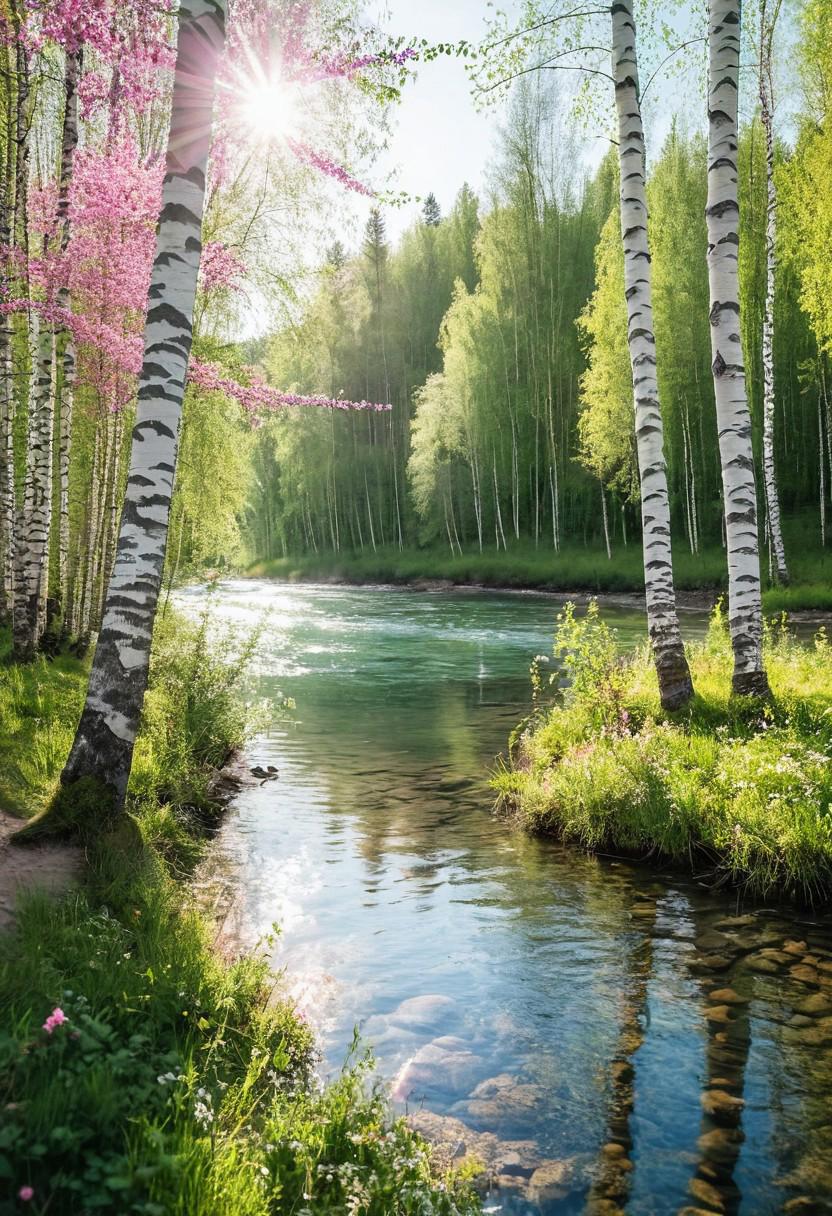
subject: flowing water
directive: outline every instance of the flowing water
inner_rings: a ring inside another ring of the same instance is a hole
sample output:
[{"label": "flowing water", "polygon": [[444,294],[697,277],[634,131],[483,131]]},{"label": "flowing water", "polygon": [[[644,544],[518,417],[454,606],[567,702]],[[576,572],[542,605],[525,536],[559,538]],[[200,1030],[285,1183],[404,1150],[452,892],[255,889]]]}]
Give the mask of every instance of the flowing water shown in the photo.
[{"label": "flowing water", "polygon": [[[398,1102],[451,1156],[474,1152],[488,1163],[494,1182],[485,1208],[508,1215],[556,1213],[797,1212],[832,1211],[832,928],[828,919],[737,906],[736,896],[714,893],[692,880],[612,859],[593,859],[526,836],[493,815],[487,777],[511,730],[529,708],[529,663],[550,650],[557,598],[537,595],[316,587],[249,581],[224,584],[213,598],[219,619],[251,627],[267,613],[258,652],[258,694],[274,702],[291,696],[297,708],[251,746],[250,763],[279,768],[279,779],[243,790],[228,813],[199,881],[200,898],[219,914],[228,940],[247,947],[281,926],[270,953],[318,1033],[327,1072],[342,1065],[357,1025]],[[643,639],[644,620],[635,607],[607,602],[603,610],[627,645]],[[688,637],[704,631],[704,617],[691,612],[683,618]],[[193,611],[205,593],[195,588],[180,598]]]}]

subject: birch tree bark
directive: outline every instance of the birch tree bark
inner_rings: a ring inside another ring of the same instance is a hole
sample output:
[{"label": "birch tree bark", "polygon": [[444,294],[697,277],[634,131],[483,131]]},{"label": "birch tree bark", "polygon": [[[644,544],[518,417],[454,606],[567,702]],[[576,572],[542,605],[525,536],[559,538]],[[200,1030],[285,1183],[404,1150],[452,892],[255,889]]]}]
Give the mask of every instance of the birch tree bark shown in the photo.
[{"label": "birch tree bark", "polygon": [[646,602],[649,634],[657,671],[662,707],[672,710],[680,708],[692,697],[693,686],[678,623],[672,565],[669,499],[663,441],[663,425],[659,401],[652,309],[651,265],[648,244],[644,138],[640,103],[635,24],[631,0],[618,0],[612,6],[612,63],[619,131],[620,213],[625,269],[625,290],[628,314],[628,340],[634,391],[635,427],[640,480]]},{"label": "birch tree bark", "polygon": [[65,788],[90,778],[89,784],[109,796],[116,811],[123,807],[147,679],[153,626],[161,585],[176,465],[183,396],[192,339],[193,314],[200,257],[206,169],[210,140],[215,75],[224,44],[226,0],[184,0],[179,10],[178,47],[167,158],[145,336],[145,352],[118,545],[91,673],[88,695],[72,750],[60,780]]},{"label": "birch tree bark", "polygon": [[33,315],[32,329],[38,333],[33,353],[32,403],[30,409],[27,461],[21,514],[15,525],[13,652],[16,661],[30,661],[36,653],[45,620],[45,596],[49,554],[49,540],[52,509],[52,440],[54,425],[53,366],[54,332],[48,324],[37,325]]},{"label": "birch tree bark", "polygon": [[763,444],[765,496],[769,531],[778,582],[788,583],[789,577],[782,532],[774,449],[774,429],[775,407],[773,346],[776,258],[777,202],[774,172],[773,91],[771,85],[771,44],[774,23],[767,21],[767,5],[762,1],[760,23],[759,97],[766,144],[766,292],[762,336],[763,380]]},{"label": "birch tree bark", "polygon": [[738,142],[737,115],[741,17],[739,0],[709,0],[708,193],[706,208],[712,361],[722,477],[729,580],[729,624],[734,656],[733,686],[735,693],[764,696],[770,692],[762,658],[762,610],[757,517],[750,414],[746,394],[743,351],[740,339],[738,270],[739,220],[737,156]]},{"label": "birch tree bark", "polygon": [[[11,621],[13,610],[13,563],[15,490],[13,433],[14,413],[14,384],[12,354],[12,325],[10,316],[0,312],[0,619]],[[12,244],[12,201],[15,170],[15,141],[8,135],[0,163],[0,246],[8,251]],[[9,46],[4,46],[0,51],[2,58],[2,70],[8,80],[12,79],[12,58]],[[11,83],[7,86],[6,125],[10,133],[13,114]],[[4,258],[4,273],[7,280],[12,278],[12,268],[9,259]]]},{"label": "birch tree bark", "polygon": [[[68,580],[69,530],[69,476],[74,390],[76,371],[75,344],[71,333],[68,329],[63,337],[61,390],[59,411],[58,506],[58,563],[57,594],[53,612],[56,619],[63,617]],[[62,137],[58,214],[61,253],[65,253],[70,237],[69,210],[69,192],[74,156],[78,140],[78,116],[77,87],[81,66],[81,50],[68,52],[65,68],[65,102]],[[62,308],[69,309],[70,303],[69,291],[62,287],[57,301]],[[68,629],[65,621],[64,632]]]}]

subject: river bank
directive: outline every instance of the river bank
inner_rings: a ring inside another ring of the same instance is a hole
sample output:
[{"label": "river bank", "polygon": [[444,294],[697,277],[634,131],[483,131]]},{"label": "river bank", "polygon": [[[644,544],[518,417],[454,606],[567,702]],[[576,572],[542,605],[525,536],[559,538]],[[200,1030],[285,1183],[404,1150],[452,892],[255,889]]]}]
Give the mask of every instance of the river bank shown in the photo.
[{"label": "river bank", "polygon": [[[455,1175],[433,1176],[425,1145],[404,1121],[392,1119],[383,1095],[367,1083],[368,1065],[359,1056],[324,1089],[316,1079],[317,1050],[309,1024],[277,982],[261,949],[221,956],[213,927],[184,889],[217,821],[218,778],[244,784],[222,765],[245,741],[253,721],[243,704],[240,663],[230,647],[209,645],[205,628],[170,619],[157,628],[150,685],[128,798],[128,817],[103,832],[91,823],[60,882],[66,893],[39,891],[17,898],[13,925],[0,932],[0,1073],[5,1102],[0,1168],[6,1195],[0,1202],[2,1216],[22,1210],[68,1216],[95,1210],[110,1216],[270,1216],[285,1210],[346,1213],[359,1199],[368,1216],[434,1211],[445,1216],[478,1211],[478,1203]],[[86,690],[86,664],[61,657],[21,667],[0,667],[0,804],[31,816],[47,799],[67,753]],[[24,853],[42,860],[45,846],[29,844]]]},{"label": "river bank", "polygon": [[[567,594],[644,594],[642,554],[637,543],[625,548],[618,548],[609,560],[604,551],[577,547],[564,548],[558,553],[521,545],[506,551],[453,555],[444,550],[403,550],[379,547],[374,553],[321,553],[254,562],[246,571],[247,577],[353,586],[398,585],[424,589],[449,589],[455,587],[477,587],[493,590],[531,590]],[[802,549],[792,558],[792,583],[787,587],[768,587],[764,592],[765,612],[832,612],[832,557],[822,552]],[[726,587],[725,555],[716,547],[693,556],[688,550],[677,550],[674,556],[674,576],[681,604],[710,608]]]},{"label": "river bank", "polygon": [[517,817],[526,828],[596,852],[648,858],[680,866],[717,885],[729,884],[757,900],[784,898],[803,906],[826,907],[832,897],[832,698],[829,691],[832,651],[823,631],[806,646],[783,628],[769,634],[764,653],[774,697],[766,704],[731,696],[732,655],[723,613],[716,611],[706,638],[688,649],[696,696],[687,708],[673,716],[660,711],[652,661],[646,648],[624,659],[609,628],[595,607],[579,619],[568,608],[559,616],[555,639],[555,662],[563,665],[570,684],[552,705],[546,664],[535,664],[532,675],[541,706],[515,734],[511,762],[494,780],[502,809]]}]

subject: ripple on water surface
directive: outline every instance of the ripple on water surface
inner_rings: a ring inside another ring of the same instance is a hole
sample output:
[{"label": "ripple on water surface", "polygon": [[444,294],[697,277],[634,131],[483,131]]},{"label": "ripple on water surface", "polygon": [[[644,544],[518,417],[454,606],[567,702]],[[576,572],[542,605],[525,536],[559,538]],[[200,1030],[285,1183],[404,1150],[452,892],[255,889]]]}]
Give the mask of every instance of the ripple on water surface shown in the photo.
[{"label": "ripple on water surface", "polygon": [[[521,835],[493,818],[485,777],[513,725],[528,711],[528,667],[533,655],[550,651],[557,599],[545,596],[297,586],[245,581],[222,586],[213,598],[220,617],[246,627],[263,620],[258,662],[260,695],[295,698],[294,718],[256,740],[251,763],[278,765],[281,779],[244,791],[228,816],[200,880],[204,900],[223,910],[225,934],[248,945],[280,923],[275,961],[318,1030],[328,1069],[340,1067],[357,1023],[399,1103],[449,1155],[473,1152],[488,1163],[497,1182],[489,1203],[504,1214],[738,1212],[748,1216],[832,1209],[832,929],[827,918],[806,920],[763,910],[748,912],[692,883],[611,860],[591,859]],[[606,610],[628,645],[642,639],[644,623],[635,611],[617,604]],[[702,633],[702,617],[685,614],[688,634]],[[198,609],[204,594],[194,589],[179,598]]]}]

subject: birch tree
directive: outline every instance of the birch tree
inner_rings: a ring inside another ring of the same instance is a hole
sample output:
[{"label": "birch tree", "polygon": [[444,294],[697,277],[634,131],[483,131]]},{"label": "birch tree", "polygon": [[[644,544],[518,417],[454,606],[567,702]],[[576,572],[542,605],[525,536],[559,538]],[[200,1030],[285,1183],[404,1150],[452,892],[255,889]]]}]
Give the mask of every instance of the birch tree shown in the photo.
[{"label": "birch tree", "polygon": [[739,149],[737,120],[741,18],[739,0],[709,0],[709,54],[708,111],[709,124],[707,221],[712,361],[722,477],[729,581],[729,624],[734,656],[733,688],[736,693],[763,696],[770,694],[762,653],[762,608],[757,511],[750,414],[748,407],[739,320],[740,316],[738,272],[739,223],[737,155]]},{"label": "birch tree", "polygon": [[89,683],[87,698],[73,746],[60,780],[65,788],[85,781],[106,796],[117,811],[123,806],[148,673],[151,639],[162,577],[177,456],[182,403],[192,338],[192,323],[201,248],[201,230],[216,71],[225,41],[225,0],[186,0],[180,8],[171,120],[155,259],[150,288],[143,363],[126,490],[117,549]]},{"label": "birch tree", "polygon": [[[69,485],[70,451],[76,370],[75,342],[71,331],[67,330],[63,339],[61,391],[59,412],[58,505],[58,558],[57,601],[54,607],[54,617],[62,619],[67,588],[70,533],[69,506]],[[78,141],[78,110],[77,87],[81,67],[82,53],[80,49],[67,50],[65,73],[65,100],[61,150],[61,160],[58,203],[58,217],[61,253],[65,255],[70,237],[69,206],[69,192],[74,156]],[[68,311],[70,304],[69,291],[63,286],[58,297],[58,304]]]},{"label": "birch tree", "polygon": [[648,244],[644,133],[641,112],[635,26],[631,0],[619,0],[612,8],[612,55],[619,137],[620,218],[624,257],[625,293],[628,315],[628,341],[633,383],[636,441],[640,479],[643,547],[648,629],[655,660],[662,707],[677,710],[691,698],[693,688],[678,622],[673,578],[669,499],[656,366],[656,349],[653,325],[650,254]]},{"label": "birch tree", "polygon": [[760,19],[759,95],[761,120],[765,134],[766,154],[766,290],[762,336],[763,382],[763,456],[765,495],[768,528],[778,581],[788,583],[789,577],[782,532],[779,494],[775,461],[775,394],[773,345],[774,341],[777,220],[777,199],[774,168],[774,155],[772,47],[775,25],[779,12],[781,0],[775,0],[770,13],[766,0],[761,0]]},{"label": "birch tree", "polygon": [[[484,86],[486,92],[521,74],[537,70],[570,70],[610,80],[615,89],[618,136],[621,235],[624,248],[629,354],[631,367],[640,486],[647,620],[663,708],[678,709],[690,699],[693,689],[677,617],[673,577],[669,503],[662,417],[659,402],[653,322],[644,143],[633,0],[619,0],[610,6],[560,11],[529,6],[524,27],[496,40],[485,52],[515,43],[518,49],[508,52],[508,74]],[[604,26],[587,24],[594,17],[610,21],[612,74],[599,69],[597,56]],[[541,29],[546,39],[559,31],[555,45],[547,44],[537,63],[525,64],[530,47],[537,51]]]}]

